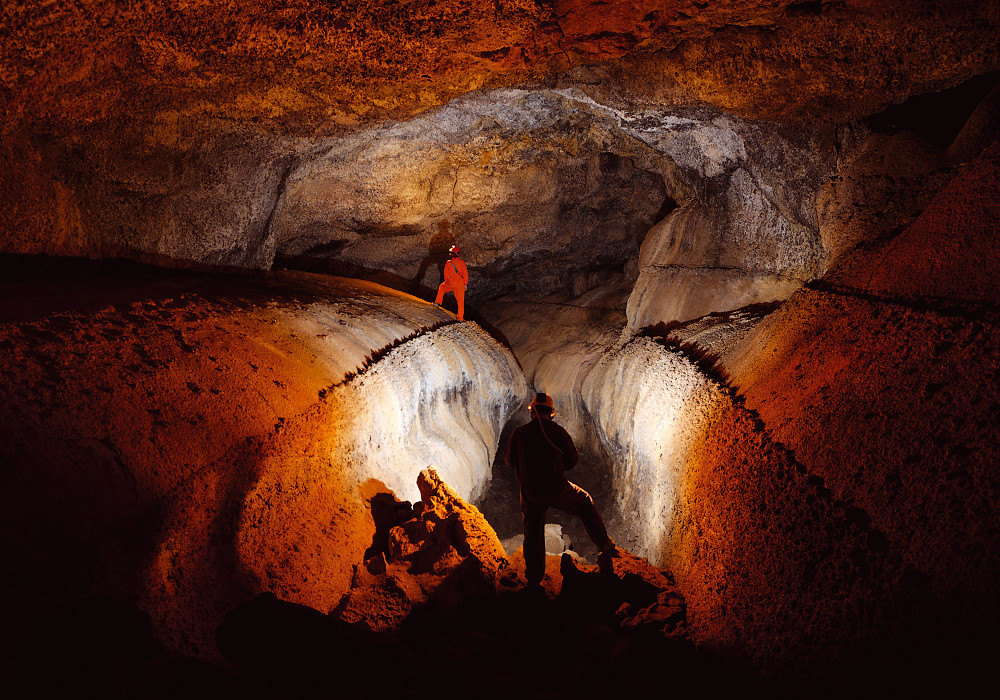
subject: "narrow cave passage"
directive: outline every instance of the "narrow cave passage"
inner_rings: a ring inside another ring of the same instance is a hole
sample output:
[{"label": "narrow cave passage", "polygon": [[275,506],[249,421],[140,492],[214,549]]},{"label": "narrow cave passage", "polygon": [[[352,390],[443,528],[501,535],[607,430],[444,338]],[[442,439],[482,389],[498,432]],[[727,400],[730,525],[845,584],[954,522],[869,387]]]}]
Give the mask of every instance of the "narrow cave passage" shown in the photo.
[{"label": "narrow cave passage", "polygon": [[[491,480],[488,490],[474,502],[496,531],[508,554],[512,554],[523,544],[522,521],[519,505],[518,486],[513,470],[504,463],[503,448],[513,429],[529,420],[527,413],[523,411],[511,420],[503,431],[499,449],[493,462]],[[582,454],[580,463],[566,474],[567,479],[583,488],[590,494],[603,518],[610,536],[624,546],[625,540],[621,537],[620,516],[615,503],[613,491],[609,486],[611,467],[605,461],[596,459],[589,454]],[[547,512],[546,523],[551,526],[547,529],[546,554],[558,556],[569,549],[591,564],[597,564],[597,550],[579,519],[551,507]]]}]

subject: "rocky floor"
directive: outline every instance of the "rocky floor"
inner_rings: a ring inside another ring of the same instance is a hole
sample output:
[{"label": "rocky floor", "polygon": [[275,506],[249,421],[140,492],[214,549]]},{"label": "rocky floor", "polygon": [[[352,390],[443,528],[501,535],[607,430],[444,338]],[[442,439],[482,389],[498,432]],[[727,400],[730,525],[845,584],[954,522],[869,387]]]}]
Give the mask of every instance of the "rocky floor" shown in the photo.
[{"label": "rocky floor", "polygon": [[[216,633],[217,646],[227,663],[216,664],[168,653],[154,636],[148,617],[135,607],[108,600],[87,600],[57,613],[25,648],[22,680],[25,696],[53,696],[72,693],[112,698],[236,697],[243,698],[404,698],[446,697],[599,698],[659,695],[665,688],[715,697],[764,687],[728,662],[694,646],[687,634],[685,603],[668,576],[624,550],[600,569],[568,554],[549,558],[542,587],[526,587],[520,551],[508,558],[495,556],[499,543],[477,509],[459,500],[431,469],[421,475],[422,501],[412,506],[383,495],[371,504],[377,530],[364,564],[357,567],[354,586],[339,608],[328,614],[263,593],[229,611]],[[411,607],[399,623],[374,630],[391,604]]]}]

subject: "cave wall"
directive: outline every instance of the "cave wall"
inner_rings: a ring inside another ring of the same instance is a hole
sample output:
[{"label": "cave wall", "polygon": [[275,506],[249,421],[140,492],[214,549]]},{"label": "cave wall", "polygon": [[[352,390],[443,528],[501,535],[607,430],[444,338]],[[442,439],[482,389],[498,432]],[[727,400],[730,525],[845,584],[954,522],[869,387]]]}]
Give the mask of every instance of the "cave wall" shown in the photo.
[{"label": "cave wall", "polygon": [[[519,1],[495,5],[450,1],[370,6],[297,4],[271,13],[261,4],[115,6],[97,2],[66,8],[14,3],[5,14],[0,82],[4,96],[0,213],[10,228],[0,251],[103,257],[120,256],[166,264],[190,262],[268,268],[276,251],[337,261],[344,273],[380,272],[426,283],[438,253],[434,229],[447,219],[452,235],[469,235],[483,298],[514,290],[551,292],[563,280],[579,295],[588,273],[630,257],[648,225],[662,218],[656,179],[662,177],[666,198],[686,202],[691,178],[677,178],[673,166],[723,165],[726,211],[710,229],[763,247],[790,235],[799,254],[814,244],[811,181],[829,175],[830,139],[809,144],[811,136],[865,116],[915,93],[938,90],[999,66],[996,8],[978,3],[893,2],[809,3],[788,1],[660,4],[561,2],[557,6]],[[741,290],[732,302],[784,295],[819,256],[742,276],[739,265],[723,281]],[[533,240],[554,234],[561,242],[551,271]],[[667,291],[676,294],[686,285],[666,280]],[[757,122],[796,125],[783,132]],[[449,205],[448,184],[459,199]],[[702,185],[718,173],[701,173]],[[794,188],[773,187],[794,179]]]},{"label": "cave wall", "polygon": [[791,130],[774,124],[736,120],[724,115],[701,114],[676,117],[670,128],[648,129],[641,134],[671,157],[697,193],[648,232],[638,260],[639,275],[628,303],[629,333],[664,320],[689,320],[714,312],[786,298],[802,283],[819,275],[829,254],[823,245],[816,214],[816,195],[820,185],[836,169],[830,135],[821,131]]},{"label": "cave wall", "polygon": [[983,277],[995,280],[999,259],[992,244],[1000,232],[997,222],[998,148],[995,144],[953,178],[914,223],[876,255],[863,248],[834,273],[818,288],[801,292],[754,330],[734,352],[730,368],[750,407],[758,411],[775,435],[842,497],[868,512],[874,524],[911,564],[930,578],[935,595],[959,614],[954,622],[977,630],[997,613],[993,594],[998,568],[991,554],[994,534],[982,525],[994,520],[1000,494],[991,474],[998,434],[990,418],[998,404],[995,361],[997,345],[996,286],[983,284]]},{"label": "cave wall", "polygon": [[[529,380],[569,407],[565,422],[586,447],[609,461],[608,483],[625,518],[612,524],[619,542],[673,572],[687,600],[692,634],[699,644],[737,656],[766,676],[841,684],[852,674],[884,685],[907,684],[915,666],[932,662],[966,671],[992,647],[989,630],[996,621],[994,534],[985,524],[994,520],[998,494],[992,472],[998,435],[989,418],[995,410],[997,182],[995,142],[966,163],[955,162],[950,142],[934,144],[913,132],[877,133],[860,124],[831,133],[829,173],[815,175],[801,200],[811,208],[808,245],[796,249],[791,236],[781,240],[782,254],[809,269],[783,294],[739,299],[737,287],[691,278],[672,295],[656,294],[641,320],[614,337],[623,310],[635,308],[653,257],[705,260],[731,239],[711,235],[722,195],[684,202],[646,235],[635,288],[612,280],[576,299],[564,295],[536,303],[509,297],[484,307],[511,341]],[[969,141],[990,144],[997,124],[982,115],[989,96],[960,131]],[[593,344],[582,341],[562,318],[597,324]],[[752,271],[755,249],[733,242],[730,254]]]},{"label": "cave wall", "polygon": [[996,144],[961,170],[901,234],[860,246],[840,258],[826,277],[799,290],[773,310],[764,308],[745,320],[727,313],[625,339],[603,357],[583,382],[585,401],[613,463],[614,480],[624,508],[638,515],[635,530],[621,533],[637,550],[672,570],[687,599],[693,635],[705,644],[730,649],[764,671],[788,678],[836,678],[847,671],[902,680],[900,669],[937,658],[961,668],[988,649],[997,616],[995,534],[986,524],[995,520],[1000,497],[992,474],[998,435],[990,417],[997,403],[995,295],[980,280],[996,278]]},{"label": "cave wall", "polygon": [[[557,89],[511,89],[470,94],[424,116],[339,137],[292,137],[225,120],[163,114],[150,123],[99,125],[66,136],[40,135],[18,144],[24,164],[9,173],[12,195],[6,199],[12,230],[50,231],[44,238],[12,236],[4,240],[4,252],[128,257],[160,264],[270,268],[273,264],[370,278],[410,292],[426,294],[439,280],[448,245],[459,242],[472,272],[471,303],[508,294],[582,294],[615,271],[639,278],[629,313],[633,330],[662,315],[694,318],[711,310],[784,297],[821,268],[827,256],[818,233],[814,202],[819,184],[835,167],[829,133],[743,120],[708,108],[620,108],[594,101],[580,85]],[[63,202],[55,210],[46,194]]]},{"label": "cave wall", "polygon": [[506,417],[523,402],[526,388],[512,355],[472,324],[457,324],[425,302],[366,283],[293,273],[258,279],[169,275],[151,283],[147,269],[105,278],[84,277],[86,287],[54,282],[36,292],[36,306],[17,304],[3,322],[3,427],[2,553],[14,572],[5,594],[3,652],[6,665],[20,646],[90,595],[130,602],[151,614],[156,635],[172,650],[204,658],[215,657],[214,631],[226,611],[261,590],[326,611],[338,604],[375,533],[365,500],[382,489],[416,501],[416,475],[431,463],[468,499],[483,488]]},{"label": "cave wall", "polygon": [[588,272],[621,265],[620,261],[634,256],[647,229],[672,205],[671,195],[680,185],[673,182],[673,164],[656,150],[634,140],[601,106],[558,91],[510,89],[469,95],[427,115],[382,128],[316,144],[316,152],[290,173],[281,207],[275,213],[273,226],[279,264],[325,270],[349,270],[355,274],[388,273],[399,284],[418,290],[436,288],[449,245],[459,243],[471,272],[469,296],[473,302],[517,291],[545,293],[586,285]]},{"label": "cave wall", "polygon": [[[593,455],[610,462],[620,502],[645,525],[621,530],[625,540],[674,572],[688,599],[695,639],[745,657],[766,673],[808,674],[920,647],[925,636],[985,628],[995,620],[992,516],[996,435],[983,416],[995,412],[996,193],[995,140],[997,93],[983,102],[951,144],[938,145],[906,128],[866,126],[862,120],[914,94],[941,90],[1000,67],[996,3],[876,2],[478,3],[295,4],[273,13],[267,4],[10,4],[1,19],[0,251],[250,268],[290,265],[370,277],[413,291],[433,283],[442,250],[458,240],[472,264],[474,301],[512,345],[532,386],[555,394],[566,423]],[[259,311],[224,300],[165,302],[8,324],[5,473],[10,480],[4,533],[55,509],[65,515],[3,545],[31,572],[17,582],[13,600],[67,599],[67,591],[142,590],[161,621],[181,608],[204,622],[225,607],[203,591],[269,589],[322,608],[334,599],[366,537],[355,482],[374,476],[402,492],[413,484],[387,468],[388,444],[421,460],[454,443],[453,477],[470,498],[483,488],[464,463],[488,464],[497,424],[528,388],[474,328],[447,326],[410,341],[392,374],[372,371],[321,397],[370,351],[446,317],[410,301],[346,329],[345,309],[327,316],[325,300]],[[351,532],[344,554],[317,564],[311,535],[281,532],[295,546],[270,548],[270,534],[308,510],[307,534],[335,526]],[[231,355],[256,360],[213,394],[192,377],[232,372],[216,361]],[[282,331],[250,337],[226,320],[247,314]],[[170,642],[188,650],[209,648],[206,624],[191,640],[167,629]],[[494,373],[511,394],[481,393],[472,376]],[[326,338],[314,349],[290,343],[287,328]],[[349,484],[320,468],[331,454],[348,466]],[[450,378],[441,385],[412,372],[411,361]],[[55,561],[67,562],[66,576],[49,580],[43,574]],[[206,336],[212,355],[202,354],[188,337]],[[189,544],[187,531],[225,533]],[[122,572],[111,565],[121,557],[138,563]],[[427,417],[413,406],[422,399],[437,412]]]},{"label": "cave wall", "polygon": [[1000,17],[993,3],[880,0],[805,2],[799,0],[623,2],[505,0],[494,3],[453,0],[405,3],[296,3],[275,8],[266,3],[224,2],[208,6],[177,1],[124,6],[90,0],[69,7],[12,1],[0,22],[0,86],[6,95],[5,124],[46,123],[64,129],[132,114],[143,119],[172,109],[191,116],[262,122],[286,133],[335,133],[385,120],[399,121],[473,90],[529,82],[571,70],[601,85],[594,88],[627,99],[664,103],[701,103],[753,118],[842,123],[861,113],[873,114],[911,94],[941,89],[972,75],[997,68],[999,56],[995,38]]},{"label": "cave wall", "polygon": [[292,142],[254,127],[225,120],[186,118],[175,113],[159,115],[152,123],[93,126],[65,136],[42,134],[19,139],[12,168],[3,176],[9,188],[4,210],[10,230],[29,232],[29,237],[5,237],[3,252],[129,259],[174,266],[192,262],[223,267],[268,269],[275,256],[271,218],[296,152]]}]

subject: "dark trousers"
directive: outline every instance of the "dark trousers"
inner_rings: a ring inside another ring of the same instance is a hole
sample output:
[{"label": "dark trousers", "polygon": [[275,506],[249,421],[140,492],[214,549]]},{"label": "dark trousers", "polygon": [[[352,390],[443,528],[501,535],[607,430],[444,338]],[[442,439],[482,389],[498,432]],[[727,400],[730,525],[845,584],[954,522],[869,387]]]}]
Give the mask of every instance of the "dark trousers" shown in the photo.
[{"label": "dark trousers", "polygon": [[553,495],[543,499],[533,499],[530,503],[521,492],[520,503],[523,520],[524,543],[523,550],[526,567],[526,576],[528,583],[540,583],[544,574],[545,550],[544,537],[545,515],[548,508],[552,507],[580,518],[589,536],[599,550],[603,550],[610,541],[603,521],[587,491],[568,481]]}]

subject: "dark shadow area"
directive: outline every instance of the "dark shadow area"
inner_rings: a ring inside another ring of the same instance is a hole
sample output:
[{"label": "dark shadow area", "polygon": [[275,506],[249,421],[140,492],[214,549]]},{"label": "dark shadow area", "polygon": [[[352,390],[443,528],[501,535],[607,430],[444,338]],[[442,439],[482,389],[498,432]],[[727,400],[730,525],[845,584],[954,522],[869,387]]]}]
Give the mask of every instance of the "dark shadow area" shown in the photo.
[{"label": "dark shadow area", "polygon": [[660,208],[656,214],[651,228],[661,221],[678,208],[678,202],[671,197],[665,194],[665,198]]},{"label": "dark shadow area", "polygon": [[3,670],[5,696],[17,698],[57,698],[86,697],[115,699],[136,698],[198,698],[231,697],[234,680],[227,671],[210,663],[165,652],[162,644],[155,636],[149,616],[133,604],[104,597],[82,599],[54,609],[47,618],[39,620],[24,644],[15,667]]},{"label": "dark shadow area", "polygon": [[[61,312],[85,313],[110,306],[127,307],[134,303],[148,301],[186,303],[181,297],[198,297],[206,300],[227,303],[234,308],[247,309],[263,306],[272,301],[294,301],[305,303],[329,299],[329,295],[310,282],[265,271],[224,268],[168,268],[122,259],[98,260],[37,255],[0,254],[0,321],[13,322],[26,321]],[[239,297],[234,299],[234,290],[238,290]],[[335,285],[338,281],[331,279],[328,284]]]},{"label": "dark shadow area", "polygon": [[993,72],[975,77],[955,87],[938,92],[914,96],[901,103],[890,107],[881,113],[868,118],[867,124],[874,132],[891,133],[901,131],[916,133],[938,148],[947,148],[954,140],[974,110],[1000,81],[1000,72]]},{"label": "dark shadow area", "polygon": [[450,248],[457,243],[456,239],[451,230],[451,224],[446,218],[438,222],[438,231],[432,238],[428,246],[428,255],[422,259],[417,271],[410,283],[416,288],[422,288],[424,278],[429,268],[433,266],[437,268],[437,280],[443,279],[444,266],[448,259],[448,253]]},{"label": "dark shadow area", "polygon": [[414,283],[414,281],[387,271],[366,267],[337,259],[321,258],[291,257],[280,256],[275,259],[272,270],[294,270],[369,281],[412,295],[427,301],[432,301],[436,290]]},{"label": "dark shadow area", "polygon": [[[357,279],[378,283],[396,290],[411,294],[426,301],[433,301],[437,287],[443,276],[443,267],[448,258],[448,249],[457,242],[448,219],[438,222],[438,230],[428,243],[428,254],[421,261],[417,271],[411,279],[388,271],[367,267],[336,258],[345,242],[339,241],[313,248],[301,254],[292,256],[278,253],[271,268],[277,270],[297,270]],[[430,267],[437,267],[437,278],[428,286],[422,283]]]},{"label": "dark shadow area", "polygon": [[393,635],[377,634],[306,606],[280,600],[270,593],[263,593],[227,613],[216,634],[219,652],[239,670],[230,689],[234,696],[257,698],[302,697],[418,697],[406,692],[407,683],[413,672],[412,653]]},{"label": "dark shadow area", "polygon": [[364,556],[365,562],[381,554],[387,557],[389,552],[389,538],[390,532],[393,528],[402,524],[414,517],[414,510],[413,505],[406,501],[398,501],[393,494],[388,492],[378,492],[369,501],[372,518],[376,528],[372,544],[366,551]]},{"label": "dark shadow area", "polygon": [[[319,697],[466,698],[596,698],[661,696],[666,690],[718,697],[739,691],[746,694],[764,686],[719,657],[697,651],[685,634],[683,601],[673,593],[666,594],[635,576],[617,577],[582,571],[563,558],[564,591],[553,600],[537,587],[473,596],[444,616],[428,608],[415,610],[396,633],[376,633],[265,593],[229,612],[218,631],[219,649],[239,669],[232,686],[250,697]],[[625,626],[622,621],[643,607],[649,615]]]}]

